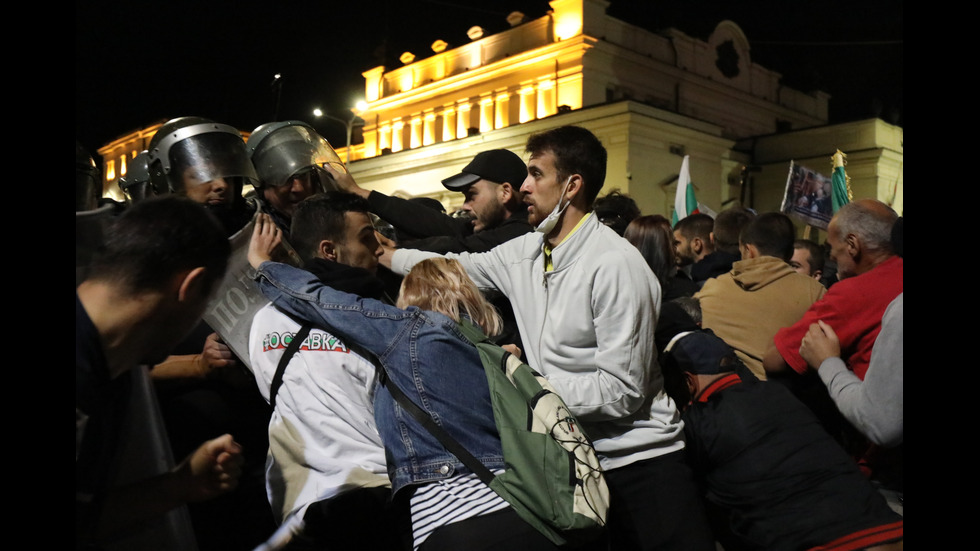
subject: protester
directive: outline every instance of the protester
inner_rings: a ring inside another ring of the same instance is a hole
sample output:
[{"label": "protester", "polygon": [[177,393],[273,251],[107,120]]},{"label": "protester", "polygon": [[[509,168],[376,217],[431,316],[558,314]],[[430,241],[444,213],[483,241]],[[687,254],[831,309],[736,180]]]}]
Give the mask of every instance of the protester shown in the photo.
[{"label": "protester", "polygon": [[[478,350],[457,330],[457,323],[472,323],[489,335],[501,330],[500,317],[455,262],[439,259],[421,263],[405,277],[397,306],[335,290],[302,269],[269,261],[282,235],[266,215],[258,216],[248,256],[261,291],[283,312],[328,329],[350,346],[362,348],[378,359],[388,378],[435,419],[491,471],[501,472],[505,466],[489,395],[489,388]],[[395,496],[410,489],[414,546],[422,551],[491,550],[558,550],[557,546],[520,517],[506,501],[477,478],[460,460],[450,453],[422,425],[407,417],[386,386],[379,386],[374,393],[375,416],[388,461],[388,470]]]},{"label": "protester", "polygon": [[674,242],[677,261],[680,273],[694,281],[692,274],[693,266],[715,250],[711,235],[715,221],[709,214],[697,212],[680,219],[673,227]]},{"label": "protester", "polygon": [[[360,187],[349,174],[328,168],[341,189],[361,196],[369,201],[373,213],[394,226],[400,237],[399,245],[436,253],[485,252],[503,243],[532,231],[519,187],[527,174],[527,166],[518,155],[507,149],[494,149],[478,153],[459,173],[443,180],[442,184],[447,189],[461,193],[466,197],[461,209],[464,216],[454,217],[412,200],[389,196]],[[517,325],[511,302],[499,292],[486,290],[486,296],[501,314],[506,327],[493,340],[500,344],[512,344],[522,348],[522,336]]]},{"label": "protester", "polygon": [[825,263],[824,252],[822,247],[816,243],[808,239],[796,239],[794,242],[794,249],[792,257],[790,261],[790,266],[796,271],[820,281],[822,280]]},{"label": "protester", "polygon": [[624,235],[628,225],[635,219],[641,215],[641,211],[633,198],[617,189],[615,189],[596,199],[593,206],[594,212],[601,222],[611,228],[619,235]]},{"label": "protester", "polygon": [[676,298],[693,296],[700,288],[686,276],[682,275],[677,264],[676,253],[670,221],[661,215],[644,215],[631,220],[622,235],[640,251],[649,266],[660,283],[665,303]]},{"label": "protester", "polygon": [[[200,551],[221,551],[231,546],[252,547],[265,538],[275,527],[264,490],[263,464],[268,443],[267,428],[271,411],[256,387],[254,379],[215,329],[202,320],[185,339],[176,345],[164,360],[153,366],[150,372],[160,403],[174,455],[180,457],[202,440],[231,431],[242,445],[246,460],[239,486],[234,492],[219,499],[189,506]],[[167,122],[152,136],[148,149],[151,194],[185,196],[201,204],[221,221],[227,238],[232,239],[250,222],[256,206],[245,199],[243,192],[246,187],[259,185],[258,174],[249,158],[244,139],[236,128],[199,117],[180,117]]]},{"label": "protester", "polygon": [[741,259],[741,254],[739,248],[739,237],[742,231],[755,216],[755,212],[741,206],[734,206],[719,212],[714,219],[710,238],[712,243],[711,251],[691,266],[691,278],[702,288],[706,281],[726,273],[731,269],[733,263]]},{"label": "protester", "polygon": [[[521,188],[528,206],[528,220],[537,231],[508,241],[485,253],[445,254],[459,261],[479,287],[499,290],[512,301],[530,366],[547,377],[593,440],[610,489],[609,535],[613,549],[715,549],[684,453],[682,430],[675,405],[665,393],[652,338],[662,297],[659,283],[636,248],[597,219],[591,208],[605,180],[607,152],[597,137],[586,128],[563,126],[529,136],[526,149],[530,156],[527,178]],[[381,260],[400,274],[434,254],[410,249],[386,250]]]},{"label": "protester", "polygon": [[903,485],[903,461],[901,449],[885,449],[871,443],[841,416],[840,411],[830,398],[814,366],[810,366],[800,353],[802,342],[813,324],[821,321],[833,328],[839,340],[841,358],[858,379],[864,380],[870,364],[873,348],[881,330],[882,319],[887,308],[903,291],[903,258],[896,254],[892,233],[898,216],[889,206],[875,199],[861,199],[846,204],[833,216],[828,227],[827,242],[831,248],[831,256],[837,267],[839,281],[829,288],[824,297],[813,304],[798,322],[777,331],[773,346],[767,351],[763,364],[770,379],[787,385],[816,412],[824,425],[862,465],[869,477],[887,486],[900,489]]},{"label": "protester", "polygon": [[115,537],[182,504],[209,499],[235,489],[241,472],[242,450],[229,434],[199,444],[174,470],[124,486],[114,486],[119,474],[118,457],[128,443],[121,440],[122,414],[132,391],[130,374],[135,367],[159,361],[199,320],[210,294],[226,271],[230,248],[220,225],[204,208],[185,198],[169,197],[139,202],[120,216],[107,233],[104,245],[93,259],[86,278],[76,287],[76,548],[108,544]]},{"label": "protester", "polygon": [[760,214],[744,228],[740,238],[741,260],[736,261],[728,272],[707,280],[701,290],[695,295],[700,301],[703,327],[710,329],[720,338],[734,348],[741,361],[761,380],[767,379],[762,361],[778,330],[799,320],[813,303],[823,297],[826,289],[814,279],[795,272],[788,263],[792,254],[795,228],[789,217],[779,211]]},{"label": "protester", "polygon": [[[378,549],[403,548],[402,538],[410,540],[408,508],[392,501],[384,450],[374,419],[372,400],[378,375],[372,360],[325,330],[310,327],[308,336],[300,337],[301,323],[270,304],[256,312],[251,327],[249,342],[251,368],[263,397],[275,406],[269,426],[269,447],[266,465],[266,489],[277,523],[289,522],[293,517],[303,520],[303,528],[286,549],[293,551],[328,547]],[[293,246],[304,262],[303,268],[334,289],[367,298],[384,299],[384,285],[376,276],[380,250],[365,200],[353,194],[331,191],[301,201],[292,214]],[[293,339],[301,339],[303,344],[282,364]]]},{"label": "protester", "polygon": [[717,533],[724,549],[800,550],[805,549],[851,549],[902,550],[903,520],[888,505],[835,440],[825,432],[810,410],[781,385],[758,381],[739,361],[733,349],[708,329],[677,334],[667,346],[664,358],[665,370],[679,370],[686,380],[689,398],[679,397],[690,459],[715,513]]},{"label": "protester", "polygon": [[442,181],[444,188],[465,194],[462,211],[470,213],[471,217],[457,218],[410,200],[386,195],[360,187],[350,175],[328,168],[342,190],[361,195],[369,201],[373,213],[390,223],[400,232],[412,238],[412,248],[440,253],[455,252],[484,252],[502,243],[531,231],[519,188],[527,174],[526,166],[519,156],[505,148],[480,152],[459,173]]}]

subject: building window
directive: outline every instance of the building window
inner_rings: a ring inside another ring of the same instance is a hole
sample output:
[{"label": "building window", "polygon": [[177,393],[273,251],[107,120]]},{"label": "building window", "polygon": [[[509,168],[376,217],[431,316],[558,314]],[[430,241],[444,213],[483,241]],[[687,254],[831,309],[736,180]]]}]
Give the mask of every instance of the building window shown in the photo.
[{"label": "building window", "polygon": [[113,160],[106,160],[106,170],[105,174],[106,176],[106,180],[109,181],[115,180],[116,176],[115,161]]}]

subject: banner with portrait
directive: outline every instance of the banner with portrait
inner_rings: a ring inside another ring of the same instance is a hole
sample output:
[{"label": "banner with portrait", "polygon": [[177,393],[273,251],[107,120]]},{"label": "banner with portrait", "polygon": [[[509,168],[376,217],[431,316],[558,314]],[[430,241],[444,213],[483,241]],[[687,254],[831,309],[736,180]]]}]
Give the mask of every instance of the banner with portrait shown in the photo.
[{"label": "banner with portrait", "polygon": [[832,179],[791,161],[782,204],[780,211],[798,219],[809,225],[826,230],[833,215],[832,195]]}]

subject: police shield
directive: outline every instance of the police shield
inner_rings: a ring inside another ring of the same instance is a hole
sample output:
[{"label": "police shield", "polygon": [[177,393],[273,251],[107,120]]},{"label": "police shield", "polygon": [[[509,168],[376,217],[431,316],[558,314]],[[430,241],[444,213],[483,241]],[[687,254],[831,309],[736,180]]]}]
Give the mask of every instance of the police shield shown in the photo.
[{"label": "police shield", "polygon": [[[223,341],[242,362],[251,370],[248,342],[251,324],[255,313],[269,302],[258,289],[254,281],[255,271],[248,262],[247,253],[255,222],[254,218],[229,239],[232,250],[226,275],[208,305],[203,316],[204,321],[221,337]],[[283,258],[277,260],[301,267],[301,259],[295,251],[287,242],[283,240]]]}]

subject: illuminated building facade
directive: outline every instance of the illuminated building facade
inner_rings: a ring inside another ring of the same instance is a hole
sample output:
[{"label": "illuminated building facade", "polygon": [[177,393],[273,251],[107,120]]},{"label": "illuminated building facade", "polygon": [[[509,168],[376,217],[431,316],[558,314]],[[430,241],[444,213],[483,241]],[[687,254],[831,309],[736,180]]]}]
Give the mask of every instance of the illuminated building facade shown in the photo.
[{"label": "illuminated building facade", "polygon": [[606,15],[606,0],[553,0],[549,15],[528,22],[519,12],[510,15],[511,29],[485,37],[477,26],[469,31],[470,43],[450,48],[440,39],[433,44],[434,55],[421,59],[406,51],[400,68],[376,67],[364,72],[367,109],[356,113],[365,120],[363,143],[351,146],[351,171],[362,186],[400,196],[425,195],[439,199],[451,210],[459,205],[463,196],[443,189],[439,181],[457,172],[477,151],[504,147],[524,156],[523,147],[528,134],[569,123],[592,129],[609,150],[609,166],[604,193],[616,188],[633,196],[645,213],[670,214],[682,154],[691,155],[691,171],[699,201],[715,211],[739,202],[760,210],[778,210],[791,160],[830,175],[830,157],[837,148],[848,153],[848,170],[856,197],[877,197],[894,204],[901,202],[902,129],[876,119],[827,127],[829,95],[823,92],[805,93],[780,85],[781,74],[752,63],[750,43],[736,23],[722,20],[706,42],[672,28],[656,34]]},{"label": "illuminated building facade", "polygon": [[[750,42],[735,22],[722,20],[705,41],[673,28],[655,33],[606,15],[606,0],[552,0],[550,14],[530,21],[517,11],[507,18],[512,28],[486,37],[479,27],[469,29],[470,43],[451,46],[433,36],[432,55],[423,58],[405,51],[400,68],[375,67],[364,72],[366,109],[355,113],[364,120],[363,143],[337,149],[360,185],[391,195],[436,197],[451,211],[461,204],[463,195],[443,189],[439,181],[458,172],[478,151],[505,147],[526,158],[523,147],[529,134],[569,123],[586,127],[597,135],[610,153],[604,193],[616,188],[634,197],[644,213],[670,215],[682,155],[690,155],[690,171],[699,202],[716,211],[738,203],[763,211],[779,209],[791,160],[829,176],[832,155],[838,148],[848,154],[847,170],[855,197],[878,197],[902,211],[903,129],[878,119],[828,126],[828,93],[806,93],[780,85],[781,74],[752,62]],[[139,150],[127,149],[121,143],[98,150],[107,163]]]}]

